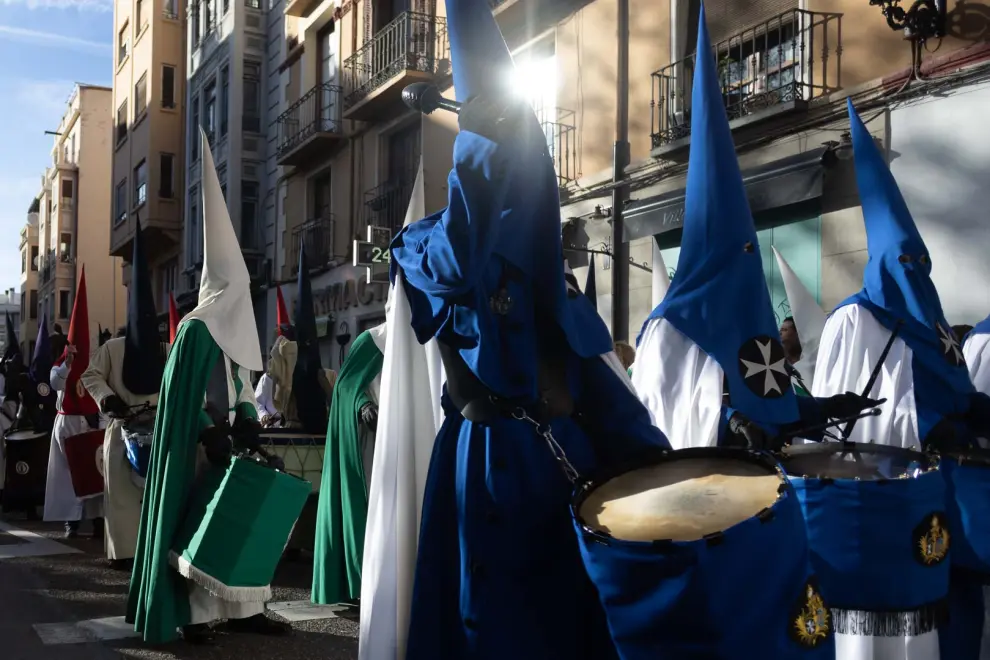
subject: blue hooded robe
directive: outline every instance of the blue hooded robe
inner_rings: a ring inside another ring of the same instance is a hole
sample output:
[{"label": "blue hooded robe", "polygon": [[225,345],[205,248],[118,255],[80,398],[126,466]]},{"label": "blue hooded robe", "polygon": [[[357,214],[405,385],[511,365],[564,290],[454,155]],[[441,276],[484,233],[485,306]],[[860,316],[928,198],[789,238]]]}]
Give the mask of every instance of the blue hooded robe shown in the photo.
[{"label": "blue hooded robe", "polygon": [[[601,357],[613,346],[607,329],[585,296],[565,286],[557,179],[534,114],[515,137],[501,144],[463,130],[455,139],[448,208],[402,229],[392,244],[392,270],[402,272],[417,337],[422,344],[435,336],[490,393],[524,407],[537,402],[537,346],[557,346],[566,371],[566,386],[580,415],[553,418],[549,428],[573,465],[584,475],[600,465],[623,461],[638,451],[669,446],[629,388]],[[451,369],[447,367],[448,386],[442,399],[447,418],[436,440],[426,485],[406,658],[410,660],[465,659],[599,660],[615,657],[601,607],[583,568],[569,512],[572,488],[550,449],[530,423],[502,415],[487,423],[467,422],[450,398]],[[456,96],[462,102],[477,94],[499,95],[500,81],[511,73],[512,63],[486,0],[455,0],[446,5]]]}]

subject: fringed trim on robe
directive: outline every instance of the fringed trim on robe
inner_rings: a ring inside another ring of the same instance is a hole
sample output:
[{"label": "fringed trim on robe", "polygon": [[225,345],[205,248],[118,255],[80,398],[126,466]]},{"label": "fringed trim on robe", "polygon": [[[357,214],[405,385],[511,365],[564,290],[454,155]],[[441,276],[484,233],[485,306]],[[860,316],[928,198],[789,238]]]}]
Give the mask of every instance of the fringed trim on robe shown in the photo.
[{"label": "fringed trim on robe", "polygon": [[934,631],[948,620],[948,599],[941,599],[933,603],[927,604],[916,610],[905,612],[877,612],[856,610],[830,609],[834,632],[838,634],[874,637],[916,637]]},{"label": "fringed trim on robe", "polygon": [[180,575],[206,590],[211,595],[228,602],[267,602],[273,597],[270,585],[259,587],[241,587],[228,585],[196,568],[189,560],[171,550],[169,554],[170,565],[177,570]]}]

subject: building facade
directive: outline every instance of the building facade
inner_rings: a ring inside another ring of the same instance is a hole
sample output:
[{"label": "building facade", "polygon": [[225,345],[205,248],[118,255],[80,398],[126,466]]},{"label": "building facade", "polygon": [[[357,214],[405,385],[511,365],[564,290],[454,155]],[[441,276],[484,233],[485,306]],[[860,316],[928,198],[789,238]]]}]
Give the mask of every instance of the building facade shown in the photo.
[{"label": "building facade", "polygon": [[[57,323],[67,332],[81,268],[86,267],[91,337],[95,337],[97,326],[115,328],[123,325],[127,294],[122,281],[121,259],[107,256],[107,237],[110,233],[112,180],[112,89],[103,87],[77,84],[68,102],[66,111],[55,133],[51,165],[45,172],[37,202],[37,239],[39,262],[37,277],[38,317],[47,319],[49,330]],[[29,288],[28,305],[34,307]]]},{"label": "building facade", "polygon": [[[114,4],[115,46],[112,112],[112,198],[109,254],[130,262],[136,223],[140,221],[158,310],[167,317],[169,293],[177,292],[181,267],[185,179],[185,99],[186,77],[185,31],[181,20],[185,9],[184,0],[167,0],[162,4],[138,0],[125,0]],[[124,272],[125,282],[130,283],[129,263]]]},{"label": "building facade", "polygon": [[30,204],[27,215],[27,221],[20,231],[19,246],[21,255],[20,296],[20,323],[18,329],[22,355],[32,354],[37,331],[39,308],[38,286],[40,263],[39,221],[40,199],[36,197]]},{"label": "building facade", "polygon": [[[866,259],[865,235],[852,164],[844,99],[851,96],[877,140],[889,150],[903,138],[915,145],[900,156],[891,151],[894,174],[930,196],[942,194],[920,185],[931,164],[915,136],[933,136],[940,124],[932,114],[940,102],[948,114],[949,100],[921,104],[901,139],[892,133],[909,105],[915,106],[935,88],[978,86],[987,49],[962,16],[966,7],[949,3],[946,32],[935,55],[890,27],[877,7],[855,1],[775,0],[706,2],[709,29],[722,80],[724,98],[758,231],[775,312],[780,319],[790,313],[771,246],[778,249],[827,310],[859,288]],[[519,0],[491,0],[493,11],[515,60],[515,88],[532,103],[542,124],[559,175],[565,254],[582,283],[595,266],[599,310],[618,339],[634,339],[652,307],[651,290],[654,245],[658,246],[671,274],[677,267],[690,130],[691,91],[700,0],[627,0],[629,15],[627,80],[618,68],[619,0],[558,0],[536,3]],[[434,80],[449,97],[450,67],[443,0],[408,0],[404,2],[292,0],[285,5],[285,54],[278,67],[287,99],[276,123],[275,159],[279,167],[271,274],[291,299],[300,245],[305,245],[316,288],[352,278],[353,240],[364,239],[369,226],[397,229],[404,217],[411,185],[422,155],[427,213],[443,207],[455,122],[448,112],[422,117],[403,108],[399,96],[404,85],[421,80]],[[943,206],[966,201],[954,228],[938,219],[946,214],[912,206],[933,251],[936,281],[946,286],[955,269],[949,243],[969,255],[964,262],[982,272],[978,254],[990,245],[972,241],[982,228],[985,169],[971,145],[964,168],[968,194],[945,199]],[[620,97],[628,107],[628,150],[622,206],[629,260],[614,261],[612,180]],[[355,296],[322,314],[328,348],[354,335],[363,318],[380,318],[380,311],[359,305]],[[945,309],[952,322],[972,322],[990,312],[990,295]],[[629,291],[620,305],[612,305],[613,269],[625,270]],[[269,292],[264,337],[274,325],[274,293]],[[955,103],[975,103],[978,95],[962,93]]]},{"label": "building facade", "polygon": [[233,225],[254,285],[260,285],[269,279],[265,247],[262,204],[266,183],[265,158],[266,148],[265,105],[267,97],[263,89],[265,58],[265,13],[258,0],[197,0],[187,6],[186,179],[184,195],[185,215],[181,288],[184,293],[179,296],[180,312],[195,306],[203,257],[201,159],[200,130],[207,136]]},{"label": "building facade", "polygon": [[[20,326],[21,311],[20,294],[15,288],[9,288],[0,295],[0,311],[11,318],[12,323],[15,330]],[[7,327],[5,323],[3,331],[0,334],[0,355],[6,352],[7,348],[13,340],[19,342],[19,337],[9,337],[7,333]]]}]

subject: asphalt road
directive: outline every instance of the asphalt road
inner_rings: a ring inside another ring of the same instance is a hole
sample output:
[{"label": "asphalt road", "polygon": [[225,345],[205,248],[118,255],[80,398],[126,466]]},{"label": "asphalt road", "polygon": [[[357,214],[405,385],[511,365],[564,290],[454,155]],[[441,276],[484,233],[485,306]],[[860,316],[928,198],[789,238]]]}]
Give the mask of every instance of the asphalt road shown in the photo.
[{"label": "asphalt road", "polygon": [[[124,615],[129,574],[112,570],[106,564],[100,542],[84,537],[66,541],[61,538],[61,525],[26,521],[11,516],[2,520],[17,528],[39,534],[82,551],[82,553],[0,559],[0,658],[8,660],[112,660],[123,658],[150,660],[222,660],[231,658],[313,660],[351,660],[357,658],[357,614],[351,610],[337,617],[294,623],[291,637],[272,638],[254,635],[220,633],[213,646],[190,646],[181,641],[153,648],[134,638],[45,645],[35,624],[62,624]],[[306,555],[297,562],[282,562],[273,584],[274,601],[299,601],[308,599],[311,576],[311,555]],[[0,554],[6,546],[23,544],[23,540],[0,531]]]}]

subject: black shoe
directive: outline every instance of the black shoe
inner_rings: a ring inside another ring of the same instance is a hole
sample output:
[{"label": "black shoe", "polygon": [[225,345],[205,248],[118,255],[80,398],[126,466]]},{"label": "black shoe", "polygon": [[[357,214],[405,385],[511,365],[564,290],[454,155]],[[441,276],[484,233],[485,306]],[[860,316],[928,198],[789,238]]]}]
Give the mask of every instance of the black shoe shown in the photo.
[{"label": "black shoe", "polygon": [[103,518],[96,518],[93,522],[93,527],[92,538],[95,540],[103,540],[104,536],[105,527]]},{"label": "black shoe", "polygon": [[69,539],[78,538],[78,522],[74,521],[68,521],[64,523],[64,538]]},{"label": "black shoe", "polygon": [[211,644],[215,639],[215,635],[208,624],[196,624],[184,626],[182,630],[182,637],[187,643],[195,645],[202,645]]},{"label": "black shoe", "polygon": [[263,614],[257,614],[250,617],[242,619],[232,619],[227,622],[228,631],[234,632],[275,636],[282,636],[290,634],[292,629],[289,623],[268,618]]},{"label": "black shoe", "polygon": [[111,570],[132,572],[133,567],[133,559],[116,559],[107,561]]}]

